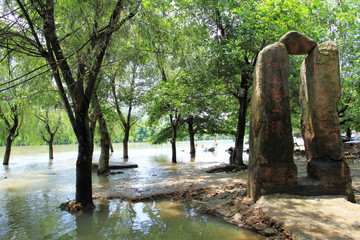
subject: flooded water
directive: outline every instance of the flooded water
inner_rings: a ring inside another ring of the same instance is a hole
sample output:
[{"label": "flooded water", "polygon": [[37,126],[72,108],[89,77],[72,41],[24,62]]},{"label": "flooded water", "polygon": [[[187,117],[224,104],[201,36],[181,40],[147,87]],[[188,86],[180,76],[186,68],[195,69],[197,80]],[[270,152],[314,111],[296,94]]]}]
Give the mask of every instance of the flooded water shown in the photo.
[{"label": "flooded water", "polygon": [[[259,235],[252,233],[222,222],[214,217],[195,213],[195,203],[184,204],[171,201],[160,201],[141,203],[130,203],[125,201],[115,200],[107,201],[95,200],[96,210],[93,214],[72,215],[59,209],[60,204],[75,197],[75,164],[77,153],[77,146],[73,145],[55,146],[55,159],[50,163],[48,157],[47,146],[33,147],[13,147],[9,167],[3,166],[0,170],[0,239],[129,239],[232,239],[259,239]],[[135,179],[148,179],[145,181],[151,183],[151,179],[159,177],[166,179],[168,173],[178,171],[177,167],[185,169],[195,169],[209,166],[227,161],[229,156],[224,150],[234,144],[232,142],[220,141],[216,151],[212,153],[202,151],[203,148],[212,146],[213,142],[203,142],[199,143],[196,160],[190,159],[188,143],[178,143],[178,165],[174,166],[170,160],[171,152],[170,145],[153,146],[145,143],[137,144],[130,144],[129,161],[137,163],[140,168],[124,170],[124,174],[117,175],[104,178],[93,174],[93,187],[95,192],[105,188],[112,182],[129,180],[134,189],[143,185]],[[114,144],[115,152],[112,156],[111,161],[121,161],[121,145]],[[98,159],[99,149],[94,152],[94,160]],[[4,152],[4,148],[0,148],[1,157]]]}]

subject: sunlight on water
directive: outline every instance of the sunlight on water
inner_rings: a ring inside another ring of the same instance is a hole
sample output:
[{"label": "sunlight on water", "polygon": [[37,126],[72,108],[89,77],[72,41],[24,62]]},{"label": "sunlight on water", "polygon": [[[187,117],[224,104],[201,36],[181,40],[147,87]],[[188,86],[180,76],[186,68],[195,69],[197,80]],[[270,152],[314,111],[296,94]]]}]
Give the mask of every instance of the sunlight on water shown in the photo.
[{"label": "sunlight on water", "polygon": [[[259,239],[259,236],[231,225],[221,222],[210,216],[201,215],[195,214],[194,207],[189,204],[182,204],[175,202],[167,201],[139,203],[130,203],[114,200],[107,202],[97,202],[100,210],[94,213],[91,223],[89,223],[89,217],[81,219],[77,217],[77,235],[82,228],[87,227],[87,231],[82,233],[84,238],[91,239],[101,239],[105,234],[108,239],[181,239],[232,239]],[[89,231],[89,224],[91,224],[91,231]],[[110,226],[113,229],[109,230]]]},{"label": "sunlight on water", "polygon": [[[141,203],[131,203],[118,200],[105,201],[95,200],[96,210],[92,215],[86,214],[74,216],[62,211],[58,208],[61,203],[74,198],[75,192],[75,165],[77,154],[77,145],[66,145],[62,146],[55,146],[55,159],[50,163],[47,157],[47,147],[13,147],[9,167],[3,166],[0,171],[0,239],[18,239],[22,240],[33,239],[151,239],[165,240],[174,239],[207,239],[222,239],[259,239],[259,235],[244,230],[222,222],[211,216],[200,215],[195,212],[196,205],[192,203],[183,203],[168,201],[161,201]],[[142,188],[144,183],[156,178],[168,179],[184,170],[190,171],[228,161],[228,154],[224,151],[233,143],[219,141],[219,148],[217,153],[204,152],[198,149],[196,160],[192,162],[189,155],[186,143],[179,143],[179,163],[175,165],[170,162],[171,151],[169,145],[153,146],[142,143],[130,145],[130,161],[138,164],[139,168],[135,170],[124,170],[124,174],[106,177],[99,177],[93,173],[93,189],[106,189],[114,181],[124,182],[129,175],[135,176],[145,181],[131,184],[135,188]],[[111,161],[122,161],[120,145],[114,145],[116,151],[112,156]],[[98,159],[99,153],[98,149],[94,154],[94,159]],[[204,142],[203,145],[211,145],[213,142]],[[0,154],[4,153],[4,149],[0,147]]]}]

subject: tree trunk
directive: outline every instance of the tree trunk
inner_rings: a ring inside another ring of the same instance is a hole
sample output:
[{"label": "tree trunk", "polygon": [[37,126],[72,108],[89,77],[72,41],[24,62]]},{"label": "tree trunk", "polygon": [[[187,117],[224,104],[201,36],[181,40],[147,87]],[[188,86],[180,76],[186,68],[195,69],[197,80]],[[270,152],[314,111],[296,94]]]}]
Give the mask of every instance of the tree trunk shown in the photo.
[{"label": "tree trunk", "polygon": [[176,151],[176,147],[177,131],[177,121],[178,121],[176,118],[174,122],[171,115],[170,117],[172,129],[172,137],[171,141],[172,149],[172,161],[173,163],[177,163]]},{"label": "tree trunk", "polygon": [[346,137],[347,137],[351,139],[351,134],[352,136],[351,130],[350,126],[349,128],[348,126],[346,133]]},{"label": "tree trunk", "polygon": [[11,133],[7,138],[6,148],[3,161],[3,165],[9,165],[9,162],[11,150],[12,143],[13,141],[11,139]]},{"label": "tree trunk", "polygon": [[53,152],[53,140],[52,140],[48,142],[49,150],[49,158],[50,160],[54,159],[53,154],[54,150]]},{"label": "tree trunk", "polygon": [[245,104],[240,102],[244,102],[239,99],[240,104],[239,111],[237,129],[237,134],[236,138],[234,151],[232,157],[232,164],[240,165],[244,165],[243,160],[243,147],[245,131],[245,127],[246,121],[245,123],[246,114],[243,113],[243,104]]},{"label": "tree trunk", "polygon": [[190,140],[190,153],[191,157],[195,157],[196,153],[195,142],[195,132],[193,126],[193,118],[190,117],[187,122],[188,124],[188,129]]},{"label": "tree trunk", "polygon": [[114,151],[114,149],[110,138],[109,137],[109,140],[110,150],[112,154]]},{"label": "tree trunk", "polygon": [[109,168],[109,161],[110,153],[109,155],[110,145],[110,137],[108,131],[107,125],[101,110],[100,110],[98,115],[99,127],[101,138],[101,152],[99,160],[98,170],[97,173],[100,174],[108,173],[110,171]]},{"label": "tree trunk", "polygon": [[93,148],[90,129],[89,124],[88,112],[87,108],[77,112],[76,121],[76,131],[78,139],[78,156],[76,166],[76,202],[80,203],[86,209],[93,209],[95,205],[94,205],[92,197],[92,171],[91,171]]},{"label": "tree trunk", "polygon": [[176,150],[176,139],[173,138],[171,141],[172,153],[172,161],[173,163],[177,163]]},{"label": "tree trunk", "polygon": [[92,143],[92,147],[94,150],[94,140],[95,132],[96,128],[97,118],[96,114],[94,112],[90,114],[90,119],[89,117],[90,125],[90,131]]},{"label": "tree trunk", "polygon": [[9,134],[7,138],[7,140],[5,152],[3,161],[3,165],[9,165],[9,161],[11,152],[12,143],[14,139],[18,134],[16,133],[20,127],[19,124],[19,117],[16,113],[16,108],[15,108],[12,110],[14,114],[12,117],[13,121],[13,123],[12,127],[8,121],[6,121],[9,128]]},{"label": "tree trunk", "polygon": [[126,126],[125,126],[124,130],[125,136],[124,134],[123,145],[123,159],[127,159],[129,158],[128,153],[128,145],[130,134],[130,127]]},{"label": "tree trunk", "polygon": [[237,127],[237,132],[234,151],[231,157],[231,161],[230,164],[240,165],[238,166],[244,165],[243,160],[243,148],[245,131],[246,123],[246,113],[248,105],[247,94],[248,96],[248,88],[247,84],[249,80],[250,79],[248,74],[244,73],[242,75],[242,79],[241,88],[243,92],[239,94],[238,98],[239,106],[238,120]]}]

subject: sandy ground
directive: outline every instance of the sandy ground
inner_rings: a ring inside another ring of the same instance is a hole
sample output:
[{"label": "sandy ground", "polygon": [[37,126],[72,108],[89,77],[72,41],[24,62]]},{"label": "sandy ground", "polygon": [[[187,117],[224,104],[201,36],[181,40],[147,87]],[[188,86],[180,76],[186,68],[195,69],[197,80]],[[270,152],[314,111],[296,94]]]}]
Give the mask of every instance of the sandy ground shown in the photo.
[{"label": "sandy ground", "polygon": [[[360,159],[355,159],[354,164],[349,164],[355,191],[356,205],[347,201],[341,196],[315,196],[309,197],[290,195],[278,194],[261,197],[255,204],[251,206],[253,211],[257,209],[279,222],[284,224],[292,233],[292,237],[296,239],[360,239]],[[103,186],[97,186],[94,191],[94,197],[116,198],[133,201],[157,199],[153,196],[165,196],[170,197],[180,191],[190,191],[206,187],[232,186],[237,185],[245,186],[246,192],[247,171],[232,172],[228,173],[223,172],[219,173],[206,173],[204,169],[194,168],[177,165],[169,165],[163,169],[159,169],[149,173],[147,177],[129,173],[107,182]],[[295,161],[298,166],[298,176],[305,176],[305,157],[299,156]],[[236,197],[232,197],[233,201],[241,200]],[[233,213],[232,218],[234,219],[238,214]]]},{"label": "sandy ground", "polygon": [[[356,204],[348,202],[341,196],[315,196],[309,197],[280,194],[271,195],[262,197],[256,202],[255,207],[262,209],[268,215],[273,217],[283,222],[292,232],[297,239],[360,239],[360,163],[360,159],[355,159],[354,164],[350,163],[349,166],[351,170],[353,188],[356,189],[355,194]],[[300,166],[306,162],[303,160],[297,160],[298,168],[304,173],[305,170]]]},{"label": "sandy ground", "polygon": [[360,204],[353,204],[345,200],[341,197],[335,196],[303,197],[299,196],[281,195],[264,196],[260,198],[255,205],[255,207],[261,208],[266,214],[275,218],[285,223],[285,224],[292,232],[297,239],[360,239]]}]

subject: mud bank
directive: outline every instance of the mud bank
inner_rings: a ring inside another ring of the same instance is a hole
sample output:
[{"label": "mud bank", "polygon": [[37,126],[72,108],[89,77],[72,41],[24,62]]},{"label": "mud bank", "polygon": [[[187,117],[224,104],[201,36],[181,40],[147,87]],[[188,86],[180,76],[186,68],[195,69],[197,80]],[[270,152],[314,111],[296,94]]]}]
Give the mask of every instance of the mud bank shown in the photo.
[{"label": "mud bank", "polygon": [[[360,233],[360,182],[360,162],[357,158],[354,164],[350,165],[352,176],[354,193],[357,205],[346,201],[343,196],[315,196],[307,197],[295,195],[283,195],[277,194],[261,197],[254,205],[246,196],[247,170],[207,173],[208,169],[182,170],[166,176],[166,180],[161,178],[148,180],[139,184],[140,179],[123,179],[111,182],[111,186],[107,191],[98,189],[93,198],[108,199],[119,199],[134,202],[168,199],[179,201],[196,201],[199,205],[197,212],[215,215],[226,222],[257,232],[269,239],[360,239]],[[297,159],[300,174],[305,174],[305,159]],[[123,180],[130,180],[129,183]]]},{"label": "mud bank", "polygon": [[199,213],[204,214],[211,214],[216,216],[226,222],[240,227],[246,229],[254,231],[270,239],[293,239],[291,232],[283,223],[269,216],[260,209],[255,207],[251,200],[246,197],[246,186],[241,183],[233,185],[215,187],[207,187],[177,191],[160,193],[151,195],[151,194],[127,197],[114,195],[110,196],[97,196],[94,198],[103,199],[120,199],[133,202],[140,202],[166,199],[170,199],[183,202],[190,201],[195,201],[200,206],[195,210]]}]

